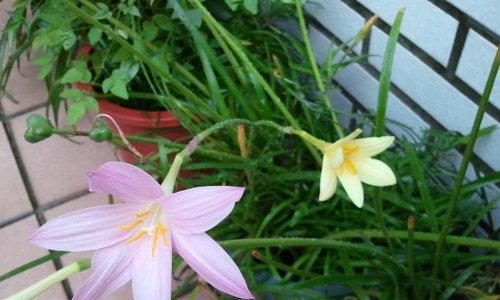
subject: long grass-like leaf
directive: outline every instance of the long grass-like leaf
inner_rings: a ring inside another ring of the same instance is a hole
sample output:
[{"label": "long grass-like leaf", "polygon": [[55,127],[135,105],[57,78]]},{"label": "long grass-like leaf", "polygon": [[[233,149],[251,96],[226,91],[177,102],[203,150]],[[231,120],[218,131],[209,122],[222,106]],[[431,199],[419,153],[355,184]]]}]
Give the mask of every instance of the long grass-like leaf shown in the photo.
[{"label": "long grass-like leaf", "polygon": [[[489,103],[489,99],[497,76],[500,65],[500,46],[498,45],[496,54],[482,95],[479,104],[471,131],[469,140],[466,146],[461,164],[458,172],[453,191],[447,206],[447,210],[445,215],[444,220],[440,233],[440,237],[436,245],[436,249],[434,255],[433,267],[431,276],[431,280],[434,281],[437,277],[442,261],[441,257],[447,235],[457,203],[468,166],[472,156],[474,147],[486,109]],[[436,292],[435,285],[431,286],[430,298],[435,300]]]},{"label": "long grass-like leaf", "polygon": [[[391,29],[385,51],[380,78],[377,105],[377,110],[375,120],[375,127],[374,132],[376,136],[383,136],[385,129],[385,118],[390,89],[391,79],[393,60],[400,29],[404,14],[404,9],[400,9],[396,16]],[[394,252],[394,248],[388,235],[386,225],[383,216],[383,209],[382,192],[381,188],[376,188],[374,195],[374,205],[378,221],[381,228],[384,233],[385,238],[392,252]]]},{"label": "long grass-like leaf", "polygon": [[69,252],[59,251],[54,251],[54,252],[34,260],[16,268],[0,276],[0,282],[1,282],[10,278],[16,275],[31,269],[46,262],[56,259],[64,255]]}]

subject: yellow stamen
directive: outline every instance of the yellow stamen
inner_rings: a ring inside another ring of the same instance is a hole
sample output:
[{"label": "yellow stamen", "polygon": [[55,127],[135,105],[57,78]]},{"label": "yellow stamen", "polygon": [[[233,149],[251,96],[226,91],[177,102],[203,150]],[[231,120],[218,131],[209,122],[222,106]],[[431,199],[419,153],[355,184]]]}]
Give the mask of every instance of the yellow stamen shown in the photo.
[{"label": "yellow stamen", "polygon": [[125,242],[129,244],[134,242],[138,240],[144,236],[145,234],[146,236],[146,231],[142,231],[140,232],[135,236]]},{"label": "yellow stamen", "polygon": [[168,229],[161,223],[158,224],[160,234],[161,234],[162,239],[165,246],[168,246],[168,239],[166,235],[166,232],[168,232]]},{"label": "yellow stamen", "polygon": [[345,159],[343,163],[343,164],[342,168],[343,167],[349,171],[350,173],[355,174],[356,172],[356,168],[352,161],[348,159]]},{"label": "yellow stamen", "polygon": [[345,155],[346,154],[351,154],[357,150],[358,148],[358,146],[350,144],[349,144],[342,146],[342,149]]},{"label": "yellow stamen", "polygon": [[156,255],[155,254],[158,240],[159,235],[161,238],[165,246],[167,246],[168,245],[167,238],[165,234],[168,230],[162,223],[158,223],[155,227],[152,239],[152,256]]},{"label": "yellow stamen", "polygon": [[149,210],[145,210],[145,211],[137,213],[136,212],[136,217],[141,218],[139,217],[143,217],[149,214],[150,213]]},{"label": "yellow stamen", "polygon": [[119,226],[119,229],[125,231],[129,230],[133,228],[142,223],[142,220],[137,219],[135,220],[131,223],[127,225]]},{"label": "yellow stamen", "polygon": [[157,244],[158,237],[159,231],[158,224],[156,227],[155,225],[154,233],[152,239],[152,254],[150,254],[154,257]]}]

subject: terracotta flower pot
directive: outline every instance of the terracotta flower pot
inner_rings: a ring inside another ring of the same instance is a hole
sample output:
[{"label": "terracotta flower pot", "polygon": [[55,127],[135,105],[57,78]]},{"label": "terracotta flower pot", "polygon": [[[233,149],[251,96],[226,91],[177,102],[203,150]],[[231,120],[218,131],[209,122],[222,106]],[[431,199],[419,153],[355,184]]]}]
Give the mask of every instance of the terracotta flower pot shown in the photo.
[{"label": "terracotta flower pot", "polygon": [[[167,111],[145,111],[127,108],[115,104],[106,99],[98,99],[99,105],[99,112],[110,116],[114,119],[125,135],[146,134],[150,133],[157,136],[161,136],[173,141],[186,140],[190,133],[182,127],[180,121],[171,113]],[[130,142],[142,155],[146,156],[158,151],[157,145],[134,142]],[[120,149],[119,152],[122,159],[127,162],[132,163],[138,162],[139,158],[125,149]],[[73,86],[81,90],[93,92],[92,86],[82,83],[78,83]],[[76,57],[90,53],[92,48],[87,45],[80,48]],[[113,132],[117,133],[116,127],[108,121],[108,123]]]}]

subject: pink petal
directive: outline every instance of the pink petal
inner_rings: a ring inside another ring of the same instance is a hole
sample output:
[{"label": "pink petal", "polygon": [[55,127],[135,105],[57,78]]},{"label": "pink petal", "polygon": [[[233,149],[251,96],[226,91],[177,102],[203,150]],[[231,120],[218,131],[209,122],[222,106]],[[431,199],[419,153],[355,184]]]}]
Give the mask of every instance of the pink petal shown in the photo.
[{"label": "pink petal", "polygon": [[69,251],[84,251],[93,250],[109,246],[117,243],[127,238],[131,232],[120,230],[119,226],[126,225],[134,220],[134,214],[144,209],[145,204],[116,204],[114,205],[106,205],[88,208],[57,217],[46,223],[31,235],[28,240],[34,244],[41,247],[54,250]]},{"label": "pink petal", "polygon": [[132,264],[132,283],[134,300],[169,300],[171,296],[172,250],[170,241],[165,245],[163,240],[159,237],[154,257],[152,254],[152,248],[151,237],[140,239],[137,243]]},{"label": "pink petal", "polygon": [[190,189],[171,194],[157,201],[162,207],[172,223],[184,233],[188,234],[205,232],[219,223],[228,216],[234,207],[235,202],[239,201],[243,194],[245,188],[226,186],[209,186]]},{"label": "pink petal", "polygon": [[163,196],[164,192],[158,182],[147,173],[139,168],[127,163],[119,162],[108,162],[96,170],[88,174],[89,186],[89,190],[92,191],[113,195],[125,202],[145,202],[154,200]]},{"label": "pink petal", "polygon": [[243,277],[237,266],[228,254],[224,250],[221,246],[212,239],[205,233],[187,235],[179,232],[175,226],[172,230],[172,235],[175,251],[184,259],[186,263],[204,279],[217,289],[238,298],[247,299],[254,299],[253,295],[251,294]]},{"label": "pink petal", "polygon": [[106,297],[129,281],[131,278],[131,263],[130,246],[124,243],[120,243],[115,245],[98,250],[95,254],[92,261],[92,266],[93,274],[87,279],[83,285],[77,292],[73,298],[73,300],[96,300]]}]

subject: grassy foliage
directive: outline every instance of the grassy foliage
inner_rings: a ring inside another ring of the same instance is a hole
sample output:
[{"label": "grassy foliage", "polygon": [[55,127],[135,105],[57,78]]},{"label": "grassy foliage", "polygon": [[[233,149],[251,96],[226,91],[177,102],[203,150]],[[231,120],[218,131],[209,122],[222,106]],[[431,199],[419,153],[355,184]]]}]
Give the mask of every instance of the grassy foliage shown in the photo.
[{"label": "grassy foliage", "polygon": [[[302,140],[268,128],[248,125],[245,130],[248,157],[242,157],[235,128],[226,128],[210,136],[183,167],[188,170],[198,170],[196,177],[180,178],[179,183],[186,187],[217,184],[246,186],[245,196],[227,220],[208,233],[218,240],[300,237],[323,239],[322,247],[314,247],[305,242],[265,244],[246,242],[221,242],[224,246],[233,248],[232,254],[243,271],[252,291],[264,299],[328,299],[353,295],[361,299],[427,299],[432,288],[444,299],[452,297],[478,298],[493,294],[498,288],[498,249],[476,249],[459,238],[474,236],[479,229],[491,240],[498,240],[498,232],[492,227],[490,215],[499,195],[489,195],[487,185],[499,181],[498,173],[467,182],[457,194],[457,208],[451,220],[444,220],[452,187],[457,178],[456,166],[449,161],[452,148],[470,143],[470,139],[459,134],[432,130],[419,137],[411,130],[381,157],[396,173],[398,184],[381,190],[365,187],[365,205],[360,210],[350,202],[341,188],[330,201],[318,202],[319,176],[318,153]],[[14,11],[2,38],[2,49],[15,45],[3,69],[2,84],[6,82],[10,69],[26,49],[40,47],[43,55],[37,59],[50,91],[48,101],[56,111],[64,99],[63,90],[74,81],[87,81],[96,91],[123,105],[152,109],[165,108],[173,111],[186,129],[195,134],[215,123],[230,118],[243,118],[251,121],[271,120],[284,126],[300,127],[320,138],[330,141],[334,135],[331,113],[344,114],[320,101],[336,88],[329,80],[352,62],[362,62],[364,57],[351,55],[350,50],[357,39],[343,45],[332,45],[326,63],[316,68],[310,63],[311,51],[300,39],[275,27],[275,21],[293,19],[300,7],[294,1],[263,1],[256,16],[252,6],[228,6],[222,1],[178,0],[92,3],[88,1],[47,1],[33,4],[35,17],[31,23],[23,17],[28,5],[20,3]],[[135,136],[128,139],[162,145],[159,152],[140,165],[159,180],[168,172],[168,153],[179,151],[182,145],[157,138]],[[443,276],[430,278],[438,231],[450,221],[449,234],[457,236],[439,258],[446,262]],[[377,135],[385,130],[385,102],[375,117],[371,113],[350,115],[356,122],[343,128],[346,132],[365,125],[377,124]],[[389,70],[381,88],[382,102],[389,89],[391,59],[394,49],[389,47],[386,63]],[[197,291],[196,278],[189,277],[175,295]],[[74,60],[77,48],[86,43],[92,44],[93,54]],[[103,95],[83,94],[80,98],[71,94],[69,104],[93,102],[89,98]],[[383,210],[376,210],[376,197],[385,202]],[[416,219],[414,226],[407,223],[409,216]],[[384,239],[391,239],[392,251]],[[394,44],[398,32],[392,35]]]}]

